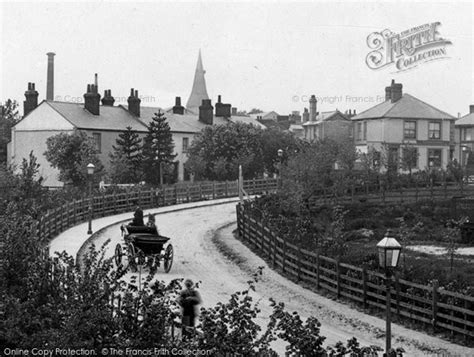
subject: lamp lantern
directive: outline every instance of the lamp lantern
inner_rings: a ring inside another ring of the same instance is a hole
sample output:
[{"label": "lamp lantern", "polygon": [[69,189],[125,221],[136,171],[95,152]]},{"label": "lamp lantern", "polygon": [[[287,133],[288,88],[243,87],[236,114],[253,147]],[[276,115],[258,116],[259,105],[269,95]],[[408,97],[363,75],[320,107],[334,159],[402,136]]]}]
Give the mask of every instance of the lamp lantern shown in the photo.
[{"label": "lamp lantern", "polygon": [[401,246],[396,239],[392,237],[393,233],[391,230],[387,230],[385,236],[382,240],[378,242],[377,246],[379,259],[379,263],[380,267],[385,268],[395,268],[398,266],[399,258],[401,250]]}]

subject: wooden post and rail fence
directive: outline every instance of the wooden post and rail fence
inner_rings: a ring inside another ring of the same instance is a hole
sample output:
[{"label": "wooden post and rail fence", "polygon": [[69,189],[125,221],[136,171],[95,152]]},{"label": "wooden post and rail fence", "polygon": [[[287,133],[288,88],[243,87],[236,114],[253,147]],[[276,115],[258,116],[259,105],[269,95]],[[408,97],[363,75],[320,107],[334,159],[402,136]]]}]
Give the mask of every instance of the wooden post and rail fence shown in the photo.
[{"label": "wooden post and rail fence", "polygon": [[[348,264],[339,261],[299,247],[280,237],[269,228],[263,220],[252,214],[241,204],[237,205],[237,222],[239,236],[251,246],[253,252],[264,258],[275,268],[296,281],[304,283],[318,290],[322,289],[333,294],[338,298],[343,298],[357,304],[366,310],[371,309],[386,311],[386,288],[384,274]],[[453,335],[461,336],[467,341],[472,341],[474,337],[474,297],[452,292],[440,288],[435,280],[432,285],[423,285],[400,279],[395,276],[391,285],[391,309],[393,316],[397,317],[399,321],[415,322],[422,325],[427,329],[438,332],[447,332]]]}]

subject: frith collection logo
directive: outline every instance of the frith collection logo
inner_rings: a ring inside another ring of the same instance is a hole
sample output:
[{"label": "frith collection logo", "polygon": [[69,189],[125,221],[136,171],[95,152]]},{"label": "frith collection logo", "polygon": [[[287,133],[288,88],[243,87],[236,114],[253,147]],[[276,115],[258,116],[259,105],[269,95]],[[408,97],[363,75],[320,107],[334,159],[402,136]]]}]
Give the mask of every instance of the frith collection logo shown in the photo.
[{"label": "frith collection logo", "polygon": [[439,36],[438,27],[442,24],[439,22],[434,22],[415,27],[397,34],[387,29],[380,32],[374,32],[367,37],[367,44],[372,51],[366,56],[366,63],[368,67],[375,70],[394,65],[398,72],[414,68],[419,64],[448,57],[447,54],[446,46],[453,43]]}]

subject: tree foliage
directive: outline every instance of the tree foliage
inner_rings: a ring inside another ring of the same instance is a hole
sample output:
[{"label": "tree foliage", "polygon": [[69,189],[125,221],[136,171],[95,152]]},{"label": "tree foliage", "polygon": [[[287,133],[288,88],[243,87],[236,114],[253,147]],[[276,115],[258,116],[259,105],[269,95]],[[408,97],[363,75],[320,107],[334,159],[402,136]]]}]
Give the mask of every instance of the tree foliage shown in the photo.
[{"label": "tree foliage", "polygon": [[72,134],[62,133],[49,137],[46,142],[47,148],[44,154],[51,166],[59,170],[59,180],[65,183],[70,183],[74,186],[79,187],[85,186],[88,182],[87,171],[87,166],[90,162],[95,165],[95,172],[94,179],[98,182],[104,171],[104,167],[100,160],[92,138],[88,137],[85,133],[77,131]]},{"label": "tree foliage", "polygon": [[20,119],[18,111],[18,104],[15,100],[8,99],[4,104],[0,105],[0,163],[6,163],[7,159],[6,154],[7,143],[11,140],[11,129]]},{"label": "tree foliage", "polygon": [[[164,113],[160,112],[155,114],[148,126],[148,132],[144,139],[143,148],[143,169],[144,177],[146,182],[155,185],[160,183],[160,174],[163,175],[164,181],[166,183],[172,183],[176,180],[173,175],[174,171],[174,167],[172,164],[176,156],[174,153],[174,143],[172,137],[171,130]],[[161,173],[161,169],[164,171]]]},{"label": "tree foliage", "polygon": [[187,170],[194,173],[198,179],[219,180],[237,180],[239,164],[242,166],[243,175],[247,179],[261,176],[265,172],[271,175],[277,171],[277,165],[280,159],[277,152],[281,148],[284,153],[284,159],[300,149],[303,144],[291,134],[272,129],[264,130],[252,125],[238,122],[206,127],[194,140],[188,152],[189,159],[186,164]]},{"label": "tree foliage", "polygon": [[142,140],[137,132],[133,131],[129,125],[125,131],[121,132],[116,140],[116,145],[113,146],[113,152],[110,153],[111,164],[110,175],[114,183],[138,183],[142,178],[142,167],[143,163],[142,146]]}]

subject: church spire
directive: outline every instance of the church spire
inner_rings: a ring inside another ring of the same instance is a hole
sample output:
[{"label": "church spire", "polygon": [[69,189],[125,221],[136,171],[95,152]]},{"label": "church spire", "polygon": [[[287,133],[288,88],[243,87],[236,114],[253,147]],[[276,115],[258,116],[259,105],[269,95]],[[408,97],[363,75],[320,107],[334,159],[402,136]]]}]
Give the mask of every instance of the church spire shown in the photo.
[{"label": "church spire", "polygon": [[205,76],[204,78],[205,71],[203,67],[201,55],[201,51],[199,49],[199,54],[196,68],[192,90],[186,106],[187,109],[197,114],[199,113],[199,107],[204,99],[209,99],[206,87]]}]

